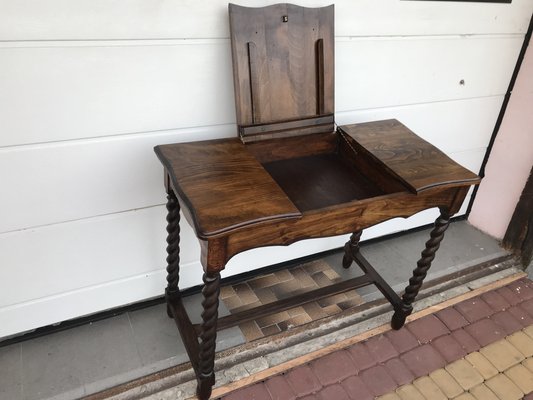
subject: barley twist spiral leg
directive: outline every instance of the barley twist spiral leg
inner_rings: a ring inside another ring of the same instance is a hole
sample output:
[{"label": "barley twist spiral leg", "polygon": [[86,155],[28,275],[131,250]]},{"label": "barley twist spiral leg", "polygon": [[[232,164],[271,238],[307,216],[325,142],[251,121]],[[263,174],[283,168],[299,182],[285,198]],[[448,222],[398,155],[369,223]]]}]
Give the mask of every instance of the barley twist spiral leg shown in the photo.
[{"label": "barley twist spiral leg", "polygon": [[199,365],[199,371],[200,375],[198,381],[197,394],[200,400],[204,400],[210,397],[213,384],[215,380],[214,371],[214,362],[216,342],[218,310],[220,287],[220,273],[204,273],[203,280],[205,285],[202,291],[204,299],[202,303],[203,308],[202,317],[202,327],[200,336]]},{"label": "barley twist spiral leg", "polygon": [[[166,246],[167,256],[166,260],[167,264],[167,287],[165,291],[165,295],[168,303],[174,297],[179,296],[179,273],[180,249],[179,245],[180,239],[180,228],[179,224],[180,220],[180,210],[179,203],[173,191],[170,191],[167,196],[167,205],[166,205],[168,213],[166,218],[167,222],[167,248]],[[173,318],[172,314],[169,308],[167,306],[167,313],[169,317]]]},{"label": "barley twist spiral leg", "polygon": [[433,260],[434,260],[436,252],[439,248],[445,232],[449,225],[450,217],[444,209],[441,209],[441,215],[436,219],[434,227],[430,234],[430,239],[426,242],[425,249],[421,252],[421,257],[417,263],[417,267],[413,271],[413,276],[409,279],[409,284],[406,288],[402,298],[401,308],[395,310],[391,323],[393,329],[400,329],[404,324],[407,316],[411,314],[413,308],[412,304],[417,296]]}]

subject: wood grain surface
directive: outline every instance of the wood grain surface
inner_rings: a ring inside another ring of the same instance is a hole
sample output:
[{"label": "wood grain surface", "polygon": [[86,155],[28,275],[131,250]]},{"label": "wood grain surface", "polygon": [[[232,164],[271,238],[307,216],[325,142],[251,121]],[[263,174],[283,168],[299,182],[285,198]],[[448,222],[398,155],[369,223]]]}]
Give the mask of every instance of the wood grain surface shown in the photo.
[{"label": "wood grain surface", "polygon": [[[226,261],[239,252],[259,245],[286,244],[305,238],[330,236],[352,232],[395,217],[406,217],[427,208],[445,207],[455,214],[469,186],[480,182],[478,177],[446,156],[438,149],[417,136],[395,120],[385,120],[343,127],[340,134],[322,134],[245,144],[236,139],[226,139],[156,146],[156,152],[170,175],[171,184],[184,204],[184,211],[200,239],[219,238],[230,233],[242,232],[245,226],[258,226],[258,232],[245,230],[247,238],[234,248],[218,244],[224,254],[220,260],[210,254],[211,261],[205,263],[219,268],[223,267],[222,259]],[[301,219],[284,224],[284,219]],[[230,242],[242,240],[231,237]],[[274,228],[268,221],[278,225]]]},{"label": "wood grain surface", "polygon": [[357,150],[370,155],[381,162],[386,169],[396,176],[410,188],[415,193],[437,186],[456,186],[476,184],[480,183],[480,177],[453,161],[441,151],[415,134],[396,119],[341,126],[339,130],[354,140],[353,144]]},{"label": "wood grain surface", "polygon": [[[245,7],[229,4],[230,24],[230,36],[232,44],[234,83],[238,126],[275,122],[334,113],[334,32],[333,19],[334,7],[311,8],[301,7],[289,4],[278,4],[260,8]],[[332,126],[323,130],[331,130]]]},{"label": "wood grain surface", "polygon": [[204,141],[157,146],[155,151],[171,177],[173,186],[181,200],[186,203],[188,209],[193,216],[193,221],[198,237],[206,237],[247,224],[267,220],[300,217],[300,212],[272,178],[238,139],[221,139],[223,140]]}]

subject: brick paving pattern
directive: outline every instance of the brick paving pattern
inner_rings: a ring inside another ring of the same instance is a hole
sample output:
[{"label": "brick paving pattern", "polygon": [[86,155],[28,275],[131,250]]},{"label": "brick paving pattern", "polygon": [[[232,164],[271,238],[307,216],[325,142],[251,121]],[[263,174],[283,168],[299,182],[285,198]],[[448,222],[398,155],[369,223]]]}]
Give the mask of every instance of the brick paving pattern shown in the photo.
[{"label": "brick paving pattern", "polygon": [[533,400],[533,282],[527,279],[521,279],[506,286],[462,302],[409,323],[399,331],[390,331],[334,352],[259,383],[226,395],[222,400],[373,400],[449,400]]},{"label": "brick paving pattern", "polygon": [[[279,300],[287,298],[299,293],[303,293],[333,284],[343,280],[339,274],[326,262],[322,260],[317,260],[287,269],[252,278],[246,281],[222,287],[220,297],[231,313],[235,313]],[[361,304],[364,300],[353,290],[348,292],[336,295],[314,302],[239,325],[244,337],[249,341],[278,333],[306,323],[339,313],[344,310]]]}]

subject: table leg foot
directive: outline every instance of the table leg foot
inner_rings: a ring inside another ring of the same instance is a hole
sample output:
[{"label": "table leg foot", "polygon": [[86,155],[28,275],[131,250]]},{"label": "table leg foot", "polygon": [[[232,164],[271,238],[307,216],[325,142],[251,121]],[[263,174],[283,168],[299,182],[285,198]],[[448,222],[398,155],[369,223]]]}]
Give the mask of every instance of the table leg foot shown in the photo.
[{"label": "table leg foot", "polygon": [[212,393],[212,388],[214,384],[215,380],[214,373],[210,374],[212,375],[206,376],[200,376],[197,380],[198,384],[197,387],[196,394],[199,400],[208,400]]},{"label": "table leg foot", "polygon": [[412,312],[412,307],[407,308],[403,306],[400,308],[396,308],[391,320],[391,325],[392,329],[397,330],[401,329],[404,325],[406,321],[406,319]]}]

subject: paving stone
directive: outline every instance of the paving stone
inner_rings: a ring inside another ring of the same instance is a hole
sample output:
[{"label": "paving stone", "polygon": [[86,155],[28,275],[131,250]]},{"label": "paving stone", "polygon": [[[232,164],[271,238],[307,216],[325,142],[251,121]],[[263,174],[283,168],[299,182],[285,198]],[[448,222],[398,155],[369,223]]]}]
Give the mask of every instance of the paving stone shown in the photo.
[{"label": "paving stone", "polygon": [[497,396],[484,384],[480,384],[471,389],[470,388],[470,393],[474,396],[476,400],[499,400]]},{"label": "paving stone", "polygon": [[318,378],[321,384],[324,386],[339,382],[349,376],[354,374],[354,365],[347,351],[342,350],[332,353],[311,362],[310,366],[314,373]]},{"label": "paving stone", "polygon": [[463,388],[456,381],[445,369],[442,368],[432,372],[429,376],[437,385],[445,395],[449,398],[455,397],[464,392]]},{"label": "paving stone", "polygon": [[435,314],[447,327],[451,331],[461,328],[468,325],[468,321],[464,318],[462,314],[452,307],[448,307],[440,311]]},{"label": "paving stone", "polygon": [[328,316],[328,315],[317,303],[313,302],[306,304],[302,306],[306,312],[313,320],[317,320]]},{"label": "paving stone", "polygon": [[422,394],[419,391],[413,384],[408,384],[410,385],[405,385],[397,389],[396,392],[402,400],[426,400]]},{"label": "paving stone", "polygon": [[466,392],[455,398],[454,400],[476,400],[474,396],[471,394],[467,392]]},{"label": "paving stone", "polygon": [[448,363],[452,362],[464,357],[467,353],[459,343],[450,335],[445,335],[447,336],[442,336],[436,339],[432,342],[432,346],[439,352]]},{"label": "paving stone", "polygon": [[532,324],[533,324],[533,320],[532,316],[521,307],[521,305],[517,305],[519,306],[514,306],[509,308],[507,311],[511,313],[522,325],[523,327],[527,327]]},{"label": "paving stone", "polygon": [[342,385],[353,400],[370,400],[374,399],[374,395],[370,393],[369,389],[366,386],[362,380],[359,376],[351,376],[342,382]]},{"label": "paving stone", "polygon": [[413,374],[405,365],[399,358],[394,358],[387,361],[384,365],[391,376],[398,385],[403,385],[411,382],[415,377]]},{"label": "paving stone", "polygon": [[[1,347],[0,348],[0,399],[13,400],[23,400],[23,395],[22,391],[23,385],[23,377],[21,353],[22,345],[19,343]],[[67,360],[65,371],[69,371],[69,364]],[[47,365],[45,362],[43,365]],[[51,380],[50,378],[47,383]]]},{"label": "paving stone", "polygon": [[525,301],[520,304],[520,307],[529,313],[529,315],[533,317],[533,299],[527,301]]},{"label": "paving stone", "polygon": [[299,396],[310,394],[318,391],[321,387],[320,383],[318,379],[313,373],[311,369],[307,366],[301,366],[290,371],[286,374],[286,378],[291,387],[295,393]]},{"label": "paving stone", "polygon": [[531,394],[525,396],[523,399],[524,400],[533,400],[533,393],[529,393]]},{"label": "paving stone", "polygon": [[448,400],[447,398],[433,380],[426,376],[414,380],[416,381],[412,382],[419,391],[426,399],[437,400]]},{"label": "paving stone", "polygon": [[230,367],[224,370],[223,373],[224,376],[227,382],[234,382],[242,379],[250,375],[243,365],[239,364]]},{"label": "paving stone", "polygon": [[261,384],[256,384],[234,392],[229,394],[228,396],[224,397],[224,400],[271,400],[269,392],[264,384],[260,383]]},{"label": "paving stone", "polygon": [[338,400],[351,400],[348,394],[343,387],[339,384],[335,384],[327,387],[321,390],[318,394],[317,398],[323,400],[329,400],[333,399]]},{"label": "paving stone", "polygon": [[277,313],[268,315],[257,319],[256,322],[259,327],[262,328],[273,325],[273,324],[277,324],[290,318],[290,317],[287,311]]},{"label": "paving stone", "polygon": [[533,339],[522,331],[518,331],[511,335],[505,339],[509,342],[517,349],[526,357],[530,357],[533,356]]},{"label": "paving stone", "polygon": [[376,361],[370,354],[366,346],[362,343],[358,343],[348,349],[349,351],[355,366],[354,373],[356,374],[360,371],[367,369],[375,365]]},{"label": "paving stone", "polygon": [[498,340],[503,338],[505,335],[501,327],[493,321],[489,319],[483,319],[472,324],[464,328],[466,332],[470,334],[481,346],[485,346]]},{"label": "paving stone", "polygon": [[528,277],[524,277],[526,278],[522,278],[521,281],[525,283],[528,287],[533,288],[533,281]]},{"label": "paving stone", "polygon": [[236,296],[236,294],[232,286],[221,286],[220,289],[220,297],[221,299],[225,299],[229,297]]},{"label": "paving stone", "polygon": [[496,292],[502,296],[509,304],[514,305],[515,305],[521,302],[521,299],[512,291],[507,287],[503,287],[496,290]]},{"label": "paving stone", "polygon": [[499,341],[480,349],[480,353],[484,355],[501,373],[512,366],[517,364],[524,360],[524,356],[513,346],[505,340],[501,340]]},{"label": "paving stone", "polygon": [[250,321],[239,324],[239,328],[240,328],[244,336],[246,337],[247,341],[252,341],[259,338],[263,337],[263,335],[260,329],[257,325],[255,321]]},{"label": "paving stone", "polygon": [[265,384],[271,396],[272,400],[293,400],[297,397],[288,383],[284,376],[276,376],[265,381]]},{"label": "paving stone", "polygon": [[260,357],[246,361],[241,364],[246,370],[250,375],[257,373],[266,369],[270,367],[269,366],[268,362],[265,357]]},{"label": "paving stone", "polygon": [[400,356],[400,358],[408,367],[416,377],[426,375],[433,371],[443,367],[446,363],[440,354],[430,345],[423,345],[407,352]]},{"label": "paving stone", "polygon": [[479,297],[475,297],[470,299],[463,301],[455,305],[454,308],[458,311],[470,322],[474,322],[484,318],[488,317],[494,313],[490,306],[486,303]]},{"label": "paving stone", "polygon": [[410,331],[416,337],[420,343],[428,343],[432,340],[438,337],[449,333],[448,329],[438,318],[433,315],[428,315],[419,319],[409,323],[406,326]]},{"label": "paving stone", "polygon": [[492,320],[502,328],[506,335],[508,335],[522,329],[522,324],[510,313],[506,310],[507,311],[501,311],[491,316],[491,320]]},{"label": "paving stone", "polygon": [[418,346],[419,343],[415,336],[407,329],[402,329],[398,330],[391,330],[384,335],[389,339],[391,343],[394,347],[400,354],[410,350]]},{"label": "paving stone", "polygon": [[261,328],[261,331],[263,335],[264,336],[271,336],[280,332],[281,332],[281,330],[277,324],[276,324]]},{"label": "paving stone", "polygon": [[510,307],[510,303],[500,294],[496,291],[493,290],[483,294],[481,297],[494,311],[500,311]]},{"label": "paving stone", "polygon": [[394,392],[392,392],[385,395],[378,397],[377,400],[401,400],[401,398]]},{"label": "paving stone", "polygon": [[481,346],[474,338],[463,329],[459,329],[451,333],[453,338],[457,341],[466,352],[467,353],[473,352],[479,350]]},{"label": "paving stone", "polygon": [[502,400],[517,400],[522,399],[524,394],[505,374],[499,374],[494,377],[486,381],[485,383],[490,390],[495,393],[498,398]]},{"label": "paving stone", "polygon": [[533,372],[533,358],[528,358],[522,362],[522,365],[529,369],[529,370]]},{"label": "paving stone", "polygon": [[390,359],[396,357],[399,353],[393,346],[387,337],[383,335],[377,335],[367,340],[365,343],[369,352],[378,362],[382,363]]},{"label": "paving stone", "polygon": [[533,372],[528,369],[519,363],[518,365],[514,366],[506,371],[505,370],[505,375],[515,383],[525,395],[533,392]]},{"label": "paving stone", "polygon": [[253,291],[248,285],[245,281],[244,283],[237,284],[232,287],[235,291],[235,292],[242,302],[244,304],[250,304],[258,302],[259,300]]},{"label": "paving stone", "polygon": [[522,300],[526,300],[533,299],[533,289],[529,287],[528,286],[525,281],[521,280],[517,280],[506,286]]},{"label": "paving stone", "polygon": [[525,333],[532,338],[533,338],[533,325],[527,327],[522,331]]},{"label": "paving stone", "polygon": [[484,379],[474,368],[470,363],[463,359],[462,359],[450,364],[445,367],[445,368],[459,384],[463,389],[468,390],[481,383],[483,383]]},{"label": "paving stone", "polygon": [[483,377],[484,379],[488,379],[498,374],[498,371],[490,361],[479,352],[475,352],[468,354],[465,358]]},{"label": "paving stone", "polygon": [[375,396],[379,396],[394,390],[397,386],[397,385],[391,376],[390,376],[385,367],[378,365],[359,373],[361,374],[359,375],[371,393]]}]

